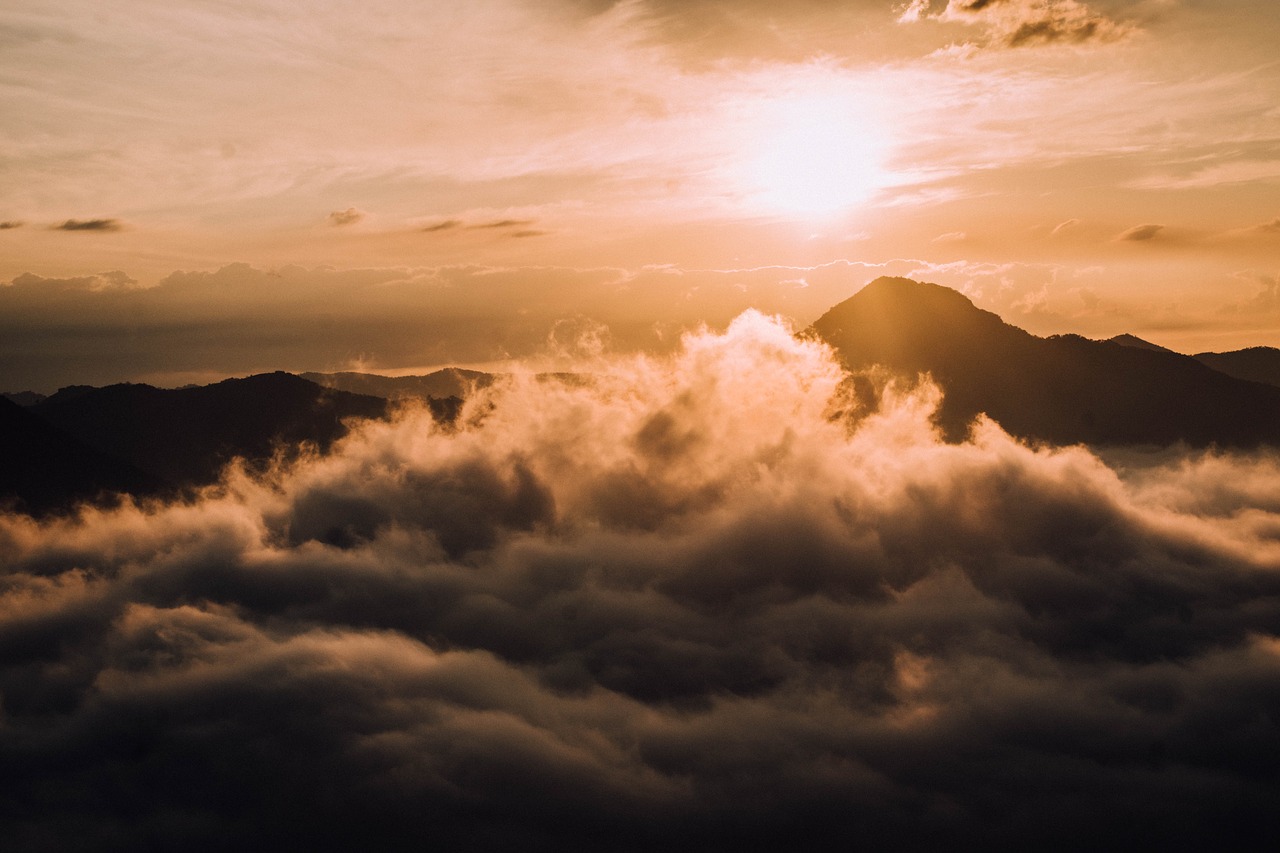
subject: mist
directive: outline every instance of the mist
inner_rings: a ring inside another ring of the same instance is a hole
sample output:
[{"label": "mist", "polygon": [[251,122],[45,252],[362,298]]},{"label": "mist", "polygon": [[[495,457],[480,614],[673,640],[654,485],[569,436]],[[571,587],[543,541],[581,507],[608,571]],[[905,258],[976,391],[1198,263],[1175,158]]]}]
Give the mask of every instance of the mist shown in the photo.
[{"label": "mist", "polygon": [[12,849],[422,849],[741,849],[781,847],[931,849],[943,844],[1044,849],[1262,847],[1280,840],[1273,806],[1280,794],[1280,458],[1271,453],[1110,453],[1024,445],[982,419],[964,442],[944,443],[931,419],[941,395],[931,383],[847,376],[823,343],[797,338],[783,321],[748,311],[723,330],[688,334],[670,356],[597,356],[582,381],[550,382],[516,374],[471,397],[454,428],[409,405],[390,421],[362,423],[333,450],[253,475],[235,466],[195,500],[91,508],[52,520],[0,517],[0,820]]}]

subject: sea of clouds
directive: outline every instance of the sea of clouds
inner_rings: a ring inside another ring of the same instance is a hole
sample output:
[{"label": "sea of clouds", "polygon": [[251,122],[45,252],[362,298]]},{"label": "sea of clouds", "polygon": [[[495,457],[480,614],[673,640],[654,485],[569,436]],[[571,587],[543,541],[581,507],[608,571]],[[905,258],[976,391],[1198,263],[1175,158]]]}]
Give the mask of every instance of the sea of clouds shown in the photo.
[{"label": "sea of clouds", "polygon": [[6,850],[269,849],[931,849],[951,843],[1022,849],[1262,847],[1280,835],[1280,459],[1270,454],[1110,453],[1029,447],[981,420],[966,443],[943,443],[929,421],[940,396],[932,386],[846,378],[827,348],[758,313],[743,314],[722,333],[692,333],[672,357],[600,357],[585,380],[514,379],[471,397],[458,428],[439,427],[422,408],[361,426],[333,451],[254,477],[232,468],[219,486],[187,502],[84,510],[63,519],[0,516],[0,820]]}]

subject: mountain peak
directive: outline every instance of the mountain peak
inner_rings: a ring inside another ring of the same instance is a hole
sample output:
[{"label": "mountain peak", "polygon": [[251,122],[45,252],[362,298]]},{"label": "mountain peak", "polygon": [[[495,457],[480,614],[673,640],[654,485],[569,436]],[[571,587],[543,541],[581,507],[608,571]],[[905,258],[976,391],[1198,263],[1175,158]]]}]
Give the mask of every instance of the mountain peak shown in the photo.
[{"label": "mountain peak", "polygon": [[1280,390],[1234,379],[1191,358],[1153,345],[1141,346],[1091,340],[1075,335],[1038,338],[977,307],[961,293],[939,285],[886,277],[877,279],[818,319],[812,330],[834,347],[851,370],[878,365],[911,378],[927,373],[943,388],[944,396],[936,419],[950,438],[961,438],[976,415],[985,413],[1014,435],[1053,443],[1130,444],[1134,443],[1250,446],[1280,442]]},{"label": "mountain peak", "polygon": [[1113,343],[1133,348],[1162,352],[1174,352],[1167,348],[1150,342],[1129,333],[1124,333],[1107,339],[1107,342]]}]

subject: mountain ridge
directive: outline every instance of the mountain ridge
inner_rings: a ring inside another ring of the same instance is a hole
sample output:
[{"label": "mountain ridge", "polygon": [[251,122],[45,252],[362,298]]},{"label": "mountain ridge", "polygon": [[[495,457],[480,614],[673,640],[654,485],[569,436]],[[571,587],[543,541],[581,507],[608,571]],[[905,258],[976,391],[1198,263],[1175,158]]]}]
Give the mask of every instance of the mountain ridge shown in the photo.
[{"label": "mountain ridge", "polygon": [[954,289],[904,278],[881,277],[825,313],[809,328],[833,347],[851,370],[879,365],[904,375],[930,374],[944,390],[937,421],[950,440],[963,438],[974,418],[984,413],[1018,437],[1058,444],[1135,445],[1139,444],[1248,447],[1280,444],[1280,388],[1227,376],[1187,355],[1068,335],[1039,338],[980,308]]}]

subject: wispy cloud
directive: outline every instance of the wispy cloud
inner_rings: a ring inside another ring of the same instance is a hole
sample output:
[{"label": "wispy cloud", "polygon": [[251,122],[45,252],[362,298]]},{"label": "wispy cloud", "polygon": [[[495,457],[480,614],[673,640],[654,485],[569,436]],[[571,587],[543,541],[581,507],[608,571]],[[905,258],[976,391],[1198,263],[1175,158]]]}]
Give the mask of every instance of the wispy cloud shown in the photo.
[{"label": "wispy cloud", "polygon": [[533,220],[525,219],[514,219],[509,218],[475,224],[467,227],[474,229],[503,229],[518,228],[534,224]]},{"label": "wispy cloud", "polygon": [[1120,241],[1148,241],[1154,239],[1159,233],[1165,229],[1165,226],[1160,224],[1143,224],[1128,229],[1117,236],[1116,239]]},{"label": "wispy cloud", "polygon": [[67,231],[71,232],[84,231],[110,232],[121,230],[122,224],[116,219],[108,218],[83,220],[69,219],[57,225],[52,226],[53,230]]}]

